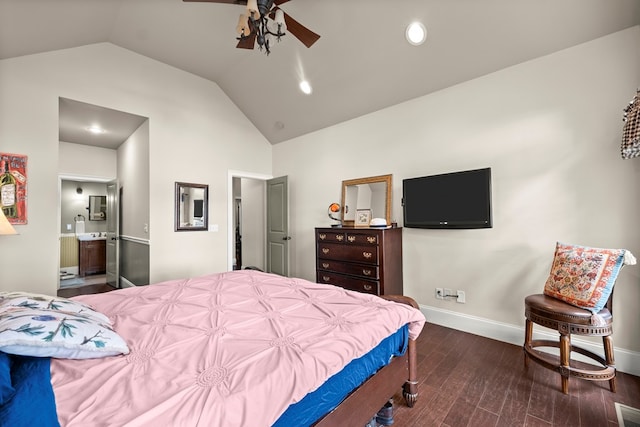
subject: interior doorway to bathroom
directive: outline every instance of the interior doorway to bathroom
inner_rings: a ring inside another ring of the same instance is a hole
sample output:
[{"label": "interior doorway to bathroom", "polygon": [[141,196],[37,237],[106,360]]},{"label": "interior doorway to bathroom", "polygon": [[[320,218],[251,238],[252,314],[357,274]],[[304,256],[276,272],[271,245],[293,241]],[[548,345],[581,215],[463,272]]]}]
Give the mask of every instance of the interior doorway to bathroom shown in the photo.
[{"label": "interior doorway to bathroom", "polygon": [[[148,265],[149,241],[148,237],[149,153],[149,118],[130,113],[61,97],[59,101],[59,188],[60,202],[58,223],[60,239],[60,276],[63,281],[74,279],[61,285],[80,286],[94,282],[109,283],[109,276],[104,277],[105,271],[114,271],[113,287],[141,285],[148,284]],[[145,223],[144,232],[140,235],[132,232],[125,236],[119,221],[114,228],[108,219],[121,218],[126,212],[121,211],[124,204],[135,212],[135,216]],[[123,185],[127,185],[129,198],[123,202],[121,197],[116,197],[114,204],[108,201],[106,211],[102,207],[92,211],[92,200],[104,199],[113,201],[109,196],[108,183],[117,180],[116,194],[120,195]],[[82,241],[90,247],[89,254],[97,261],[84,268],[80,259]],[[104,256],[100,251],[106,252],[106,265],[114,268],[103,268]],[[134,258],[136,262],[133,268],[127,261]],[[124,256],[119,252],[124,244],[126,250]],[[69,261],[65,259],[67,249],[71,253]],[[114,244],[116,248],[115,256],[110,257]],[[129,269],[122,269],[120,264],[129,265]],[[108,213],[111,205],[115,212]],[[79,239],[81,233],[85,239]]]},{"label": "interior doorway to bathroom", "polygon": [[107,221],[101,202],[106,199],[107,191],[107,180],[97,181],[87,177],[60,177],[60,232],[59,289],[65,289],[106,283],[106,252],[103,248],[106,244]]}]

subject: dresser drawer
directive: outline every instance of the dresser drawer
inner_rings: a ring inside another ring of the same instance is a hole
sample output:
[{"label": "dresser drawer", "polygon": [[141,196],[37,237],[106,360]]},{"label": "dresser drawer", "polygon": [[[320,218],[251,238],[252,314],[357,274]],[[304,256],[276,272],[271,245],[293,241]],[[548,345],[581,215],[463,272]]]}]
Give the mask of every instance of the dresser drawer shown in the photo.
[{"label": "dresser drawer", "polygon": [[373,245],[377,246],[379,242],[377,234],[367,234],[351,233],[347,232],[346,234],[345,243],[353,245],[366,245],[368,246]]},{"label": "dresser drawer", "polygon": [[345,233],[342,231],[316,231],[316,242],[341,243],[345,243]]},{"label": "dresser drawer", "polygon": [[328,284],[342,287],[350,290],[378,295],[380,294],[379,289],[379,281],[360,279],[331,272],[325,271],[318,271],[317,276],[317,283]]},{"label": "dresser drawer", "polygon": [[378,266],[348,263],[327,259],[318,259],[318,270],[330,271],[373,279],[379,279],[379,271]]},{"label": "dresser drawer", "polygon": [[336,231],[316,231],[316,241],[321,242],[356,245],[364,245],[368,246],[373,245],[377,246],[379,242],[377,234],[368,233],[366,234],[352,232]]},{"label": "dresser drawer", "polygon": [[334,244],[324,243],[319,242],[317,254],[318,258],[351,262],[357,262],[371,264],[378,264],[378,250],[377,246],[372,246],[368,247],[364,246],[354,246]]}]

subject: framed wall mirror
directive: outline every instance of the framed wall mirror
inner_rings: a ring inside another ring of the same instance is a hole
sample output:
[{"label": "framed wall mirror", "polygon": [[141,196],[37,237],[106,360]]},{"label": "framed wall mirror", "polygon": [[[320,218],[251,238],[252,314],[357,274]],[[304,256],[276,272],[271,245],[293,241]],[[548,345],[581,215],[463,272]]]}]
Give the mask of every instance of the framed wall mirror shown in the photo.
[{"label": "framed wall mirror", "polygon": [[107,212],[106,196],[101,196],[89,195],[89,220],[96,221],[102,221],[106,220],[106,210]]},{"label": "framed wall mirror", "polygon": [[370,218],[384,218],[389,226],[391,222],[392,174],[363,178],[342,181],[342,224],[345,226],[363,226],[361,218],[363,211]]},{"label": "framed wall mirror", "polygon": [[208,185],[202,184],[175,182],[175,231],[195,231],[208,230]]}]

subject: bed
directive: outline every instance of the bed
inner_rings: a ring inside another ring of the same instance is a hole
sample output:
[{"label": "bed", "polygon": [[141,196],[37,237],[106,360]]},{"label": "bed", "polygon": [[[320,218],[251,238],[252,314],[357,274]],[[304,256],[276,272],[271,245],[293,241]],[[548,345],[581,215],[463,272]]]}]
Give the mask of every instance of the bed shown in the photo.
[{"label": "bed", "polygon": [[[412,407],[417,397],[415,341],[426,320],[412,299],[400,296],[382,298],[295,278],[288,278],[252,270],[242,270],[72,298],[75,303],[92,308],[98,315],[105,314],[113,332],[124,344],[109,348],[118,339],[99,334],[84,333],[94,352],[112,350],[120,354],[103,357],[75,358],[13,356],[10,365],[41,363],[50,368],[50,377],[40,381],[51,388],[55,414],[61,426],[135,426],[158,425],[203,426],[364,426],[401,387],[407,404]],[[33,393],[25,399],[26,408],[37,406],[41,412],[47,403],[33,403]],[[17,353],[14,346],[1,346],[1,351]],[[29,372],[38,370],[27,364]]]}]

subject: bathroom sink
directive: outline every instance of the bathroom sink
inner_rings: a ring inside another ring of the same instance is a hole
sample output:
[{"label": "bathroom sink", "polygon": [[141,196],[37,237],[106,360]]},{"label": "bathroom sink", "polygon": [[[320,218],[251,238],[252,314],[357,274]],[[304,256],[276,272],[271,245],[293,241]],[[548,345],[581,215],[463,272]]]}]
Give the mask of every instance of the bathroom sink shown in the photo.
[{"label": "bathroom sink", "polygon": [[103,240],[106,240],[106,235],[103,231],[102,233],[85,233],[77,235],[77,239],[81,241]]}]

